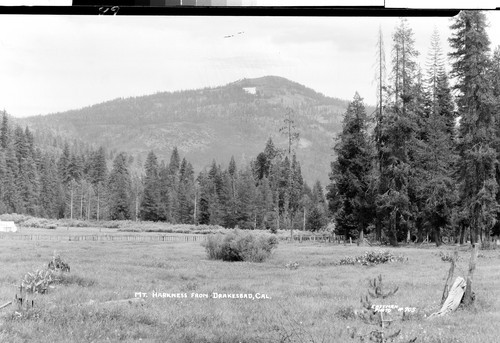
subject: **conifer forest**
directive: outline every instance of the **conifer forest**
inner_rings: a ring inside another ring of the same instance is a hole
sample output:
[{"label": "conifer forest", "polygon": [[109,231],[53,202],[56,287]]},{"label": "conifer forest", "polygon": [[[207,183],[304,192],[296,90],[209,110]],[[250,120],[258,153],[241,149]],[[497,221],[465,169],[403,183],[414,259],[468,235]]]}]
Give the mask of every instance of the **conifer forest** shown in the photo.
[{"label": "conifer forest", "polygon": [[[213,162],[201,170],[194,170],[192,163],[174,146],[169,160],[160,160],[153,150],[142,164],[127,152],[112,153],[102,146],[81,146],[70,140],[44,142],[29,128],[20,126],[4,110],[0,127],[0,213],[15,213],[47,218],[66,218],[88,220],[136,220],[191,224],[210,224],[250,230],[329,230],[348,239],[362,236],[396,246],[400,242],[429,240],[438,245],[446,238],[459,243],[480,241],[486,244],[500,234],[500,47],[491,47],[487,33],[485,12],[463,10],[451,23],[452,37],[443,37],[435,30],[427,52],[416,51],[413,31],[406,19],[401,19],[390,37],[378,36],[376,56],[377,104],[373,111],[363,102],[363,94],[354,94],[345,112],[340,132],[332,135],[330,154],[320,158],[329,158],[328,185],[318,181],[308,184],[304,178],[296,151],[301,132],[297,119],[302,109],[290,106],[281,114],[279,134],[285,145],[270,138],[263,140],[260,152],[242,164],[234,159]],[[426,53],[425,66],[418,63],[419,55]],[[442,44],[449,44],[449,53],[444,55]]]}]

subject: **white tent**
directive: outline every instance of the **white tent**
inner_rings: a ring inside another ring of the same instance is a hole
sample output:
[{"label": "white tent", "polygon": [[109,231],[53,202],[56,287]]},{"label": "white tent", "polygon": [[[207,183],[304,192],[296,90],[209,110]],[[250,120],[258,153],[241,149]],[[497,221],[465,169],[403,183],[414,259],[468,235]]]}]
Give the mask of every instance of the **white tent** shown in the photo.
[{"label": "white tent", "polygon": [[0,221],[0,232],[16,232],[18,229],[14,222],[12,221]]}]

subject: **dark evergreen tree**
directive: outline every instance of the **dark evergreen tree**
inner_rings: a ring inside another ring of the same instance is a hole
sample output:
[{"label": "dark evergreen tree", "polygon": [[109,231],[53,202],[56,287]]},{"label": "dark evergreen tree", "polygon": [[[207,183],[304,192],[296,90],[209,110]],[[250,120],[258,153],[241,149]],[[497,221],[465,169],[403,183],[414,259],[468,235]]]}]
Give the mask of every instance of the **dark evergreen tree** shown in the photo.
[{"label": "dark evergreen tree", "polygon": [[58,176],[55,158],[45,154],[42,159],[40,178],[40,203],[42,207],[42,215],[51,218],[62,218],[64,215],[64,209],[65,205],[64,200],[62,185]]},{"label": "dark evergreen tree", "polygon": [[0,127],[0,147],[5,150],[7,149],[8,143],[10,140],[10,129],[8,117],[6,112],[4,110],[3,112],[2,119],[2,123]]},{"label": "dark evergreen tree", "polygon": [[453,34],[449,40],[452,51],[449,55],[453,61],[451,75],[457,80],[455,88],[458,92],[457,102],[460,119],[459,141],[458,145],[459,155],[458,169],[459,173],[460,191],[463,208],[470,220],[471,241],[475,242],[489,236],[497,216],[498,208],[496,197],[498,186],[495,175],[498,162],[495,149],[496,129],[498,125],[495,116],[495,105],[493,93],[493,87],[490,76],[489,41],[486,31],[486,22],[485,13],[478,11],[462,11],[456,18],[451,27]]},{"label": "dark evergreen tree", "polygon": [[392,51],[393,55],[392,62],[393,66],[391,75],[393,82],[394,105],[402,110],[404,116],[406,113],[406,104],[412,99],[412,80],[416,79],[416,75],[417,67],[416,58],[419,54],[414,45],[413,31],[408,25],[407,19],[403,18],[393,34],[393,46]]},{"label": "dark evergreen tree", "polygon": [[19,165],[13,143],[9,140],[7,146],[4,152],[6,168],[5,169],[5,176],[2,181],[3,181],[3,187],[4,197],[3,201],[6,208],[7,212],[22,213],[23,209],[23,206],[19,188],[18,176],[19,174]]},{"label": "dark evergreen tree", "polygon": [[109,201],[110,199],[109,214],[111,220],[126,220],[131,218],[131,204],[130,200],[131,188],[131,180],[127,162],[127,157],[125,153],[120,153],[114,158],[113,166],[109,178]]},{"label": "dark evergreen tree", "polygon": [[151,151],[147,156],[144,168],[145,169],[144,188],[143,196],[140,207],[140,216],[141,220],[156,221],[160,220],[160,194],[158,164],[156,155]]},{"label": "dark evergreen tree", "polygon": [[211,213],[210,212],[210,204],[213,199],[213,187],[211,183],[207,173],[202,171],[198,177],[198,182],[200,186],[199,197],[198,203],[197,220],[199,224],[210,224]]},{"label": "dark evergreen tree", "polygon": [[172,185],[172,176],[169,167],[162,160],[158,168],[158,174],[159,200],[159,216],[158,220],[162,221],[166,221],[173,222],[172,212],[171,193],[173,192]]},{"label": "dark evergreen tree", "polygon": [[100,147],[96,152],[94,152],[90,158],[90,162],[89,179],[91,183],[94,187],[96,195],[96,218],[98,221],[101,217],[101,201],[103,197],[104,185],[107,179],[107,174],[106,153],[104,148]]},{"label": "dark evergreen tree", "polygon": [[[492,89],[495,103],[496,121],[498,123],[500,123],[500,46],[496,46],[492,59],[490,76],[492,81]],[[497,219],[495,224],[492,230],[492,235],[500,236],[500,210],[497,214]],[[497,160],[500,161],[500,127],[497,127],[496,134],[496,142]],[[496,176],[497,184],[500,190],[500,162],[496,168]],[[497,191],[496,201],[500,205],[500,191]]]},{"label": "dark evergreen tree", "polygon": [[455,197],[455,191],[452,175],[455,159],[453,139],[454,133],[454,119],[453,106],[449,89],[437,31],[432,36],[427,67],[427,78],[425,83],[420,78],[415,85],[414,96],[415,103],[410,103],[410,107],[416,119],[417,132],[412,138],[412,144],[410,164],[412,170],[409,189],[410,202],[412,203],[412,220],[417,229],[416,234],[417,241],[421,241],[430,234],[437,245],[441,244],[441,235],[446,228],[450,228]]},{"label": "dark evergreen tree", "polygon": [[170,160],[169,166],[168,179],[168,189],[169,187],[168,196],[168,222],[175,223],[179,222],[179,201],[178,197],[179,179],[179,172],[181,163],[177,147],[174,147]]},{"label": "dark evergreen tree", "polygon": [[242,171],[237,179],[236,196],[236,220],[239,227],[243,229],[255,229],[256,227],[256,189],[253,176],[250,170]]},{"label": "dark evergreen tree", "polygon": [[275,220],[274,216],[273,207],[273,196],[269,181],[267,178],[263,178],[259,183],[256,192],[256,206],[257,224],[257,228],[269,230],[274,227]]},{"label": "dark evergreen tree", "polygon": [[5,191],[4,188],[4,181],[6,177],[6,166],[5,155],[3,149],[0,145],[0,214],[7,212],[7,208],[4,202]]},{"label": "dark evergreen tree", "polygon": [[[342,133],[339,136],[339,140],[334,149],[338,159],[332,163],[332,170],[330,176],[331,185],[328,194],[329,207],[335,211],[335,220],[337,224],[338,232],[346,237],[357,237],[358,233],[367,228],[369,223],[373,220],[372,207],[367,200],[366,195],[369,189],[369,177],[372,166],[372,150],[368,140],[367,127],[367,118],[362,98],[356,93],[353,100],[349,105],[344,118]],[[313,197],[319,197],[319,188],[313,193]]]},{"label": "dark evergreen tree", "polygon": [[328,207],[322,185],[321,185],[320,181],[316,181],[314,185],[312,190],[308,189],[310,187],[305,187],[303,202],[306,207],[308,204],[308,213],[306,217],[306,230],[312,231],[316,231],[324,228],[327,224],[327,211]]},{"label": "dark evergreen tree", "polygon": [[192,166],[184,157],[181,164],[180,173],[180,180],[178,193],[179,209],[179,221],[182,223],[194,223],[194,216],[195,194],[195,188],[194,171]]}]

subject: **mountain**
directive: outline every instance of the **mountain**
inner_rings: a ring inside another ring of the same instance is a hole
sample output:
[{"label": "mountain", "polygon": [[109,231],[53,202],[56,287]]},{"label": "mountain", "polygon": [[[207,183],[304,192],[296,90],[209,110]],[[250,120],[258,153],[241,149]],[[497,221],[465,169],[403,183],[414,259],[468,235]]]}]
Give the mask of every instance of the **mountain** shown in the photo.
[{"label": "mountain", "polygon": [[297,147],[297,153],[306,181],[311,183],[318,179],[325,185],[328,179],[332,154],[333,139],[342,128],[342,120],[348,101],[327,97],[309,88],[281,77],[268,76],[254,79],[243,79],[220,87],[171,92],[160,92],[152,95],[117,99],[76,110],[20,119],[40,136],[54,136],[75,139],[97,146],[101,145],[112,152],[124,151],[134,156],[137,164],[142,164],[147,153],[152,150],[162,159],[168,160],[174,146],[178,147],[179,153],[192,163],[196,171],[203,169],[214,159],[222,165],[227,165],[233,154],[239,167],[247,163],[263,150],[267,140],[270,136],[278,147],[286,148],[286,138],[278,131],[284,124],[284,117],[287,107],[293,108],[295,125],[300,133],[300,140]]}]

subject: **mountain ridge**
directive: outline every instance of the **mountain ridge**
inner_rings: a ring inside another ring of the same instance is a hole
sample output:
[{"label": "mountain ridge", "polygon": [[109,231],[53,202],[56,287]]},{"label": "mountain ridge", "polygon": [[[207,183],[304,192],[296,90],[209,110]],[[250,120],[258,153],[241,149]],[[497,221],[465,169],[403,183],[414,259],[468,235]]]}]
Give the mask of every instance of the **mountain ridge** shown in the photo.
[{"label": "mountain ridge", "polygon": [[343,116],[349,101],[328,97],[296,82],[277,76],[265,76],[260,78],[242,79],[220,86],[170,92],[159,92],[148,95],[115,99],[73,110],[17,119],[36,132],[48,132],[70,138],[76,138],[90,144],[101,145],[112,151],[124,151],[135,157],[137,164],[142,164],[148,151],[154,151],[161,159],[168,160],[173,147],[177,146],[180,154],[191,161],[197,171],[209,165],[214,159],[220,164],[227,164],[233,155],[240,166],[249,162],[263,149],[268,138],[272,138],[278,146],[284,147],[287,139],[278,132],[283,125],[284,115],[288,108],[293,108],[295,125],[300,133],[300,140],[296,149],[306,180],[311,183],[318,179],[324,184],[328,181],[329,166],[332,159],[333,139],[341,129]]}]

